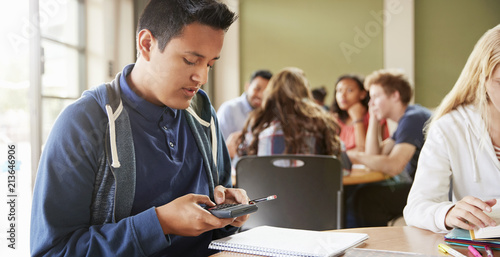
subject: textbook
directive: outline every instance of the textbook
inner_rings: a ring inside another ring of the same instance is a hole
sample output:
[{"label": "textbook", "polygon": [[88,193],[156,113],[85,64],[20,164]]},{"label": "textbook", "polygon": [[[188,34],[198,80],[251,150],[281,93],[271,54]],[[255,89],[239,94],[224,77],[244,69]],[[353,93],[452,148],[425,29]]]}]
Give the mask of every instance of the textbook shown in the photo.
[{"label": "textbook", "polygon": [[484,228],[479,228],[472,230],[470,230],[470,236],[472,240],[478,240],[476,239],[485,240],[500,240],[500,199],[497,199],[497,204],[495,204],[492,208],[492,212],[488,213],[485,212],[487,215],[494,219],[497,224],[497,226],[491,227],[493,226],[489,226]]},{"label": "textbook", "polygon": [[445,235],[444,240],[446,243],[456,245],[465,246],[472,245],[477,248],[483,248],[484,246],[488,246],[493,249],[496,250],[500,250],[500,241],[486,240],[472,240],[470,234],[471,233],[467,230],[462,229],[458,228],[454,228],[452,231]]},{"label": "textbook", "polygon": [[330,256],[338,256],[342,254],[347,250],[360,244],[368,239],[368,235],[363,233],[326,232],[318,231],[296,229],[284,228],[269,226],[260,226],[252,229],[223,238],[212,241],[209,245],[210,249],[236,252],[241,253],[270,256],[313,256],[317,257]]}]

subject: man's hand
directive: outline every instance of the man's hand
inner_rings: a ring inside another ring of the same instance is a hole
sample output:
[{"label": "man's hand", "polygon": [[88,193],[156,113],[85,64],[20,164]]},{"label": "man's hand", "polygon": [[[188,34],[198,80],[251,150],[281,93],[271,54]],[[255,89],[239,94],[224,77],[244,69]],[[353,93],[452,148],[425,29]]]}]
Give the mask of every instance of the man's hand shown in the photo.
[{"label": "man's hand", "polygon": [[[247,195],[245,190],[236,188],[226,188],[220,185],[215,188],[214,192],[215,200],[217,204],[230,203],[237,203],[248,204],[250,200]],[[230,225],[237,227],[241,227],[251,215],[247,214],[236,218]]]},{"label": "man's hand", "polygon": [[496,226],[495,221],[483,212],[491,212],[491,207],[496,204],[496,199],[492,199],[485,201],[479,199],[471,196],[467,196],[458,202],[450,209],[446,215],[445,220],[445,224],[447,228],[457,227],[468,230],[471,230],[477,227],[483,228],[489,226]]},{"label": "man's hand", "polygon": [[[216,217],[199,205],[202,204],[209,206],[215,206],[208,196],[192,194],[188,194],[178,198],[167,204],[156,208],[156,213],[160,222],[164,234],[171,234],[183,236],[197,236],[207,231],[224,227],[228,225],[239,227],[245,223],[249,216],[248,214],[237,218],[231,218],[221,219]],[[249,199],[244,189],[240,189],[226,188],[222,186],[217,186],[214,191],[216,204],[229,203],[239,203],[248,204]]]},{"label": "man's hand", "polygon": [[234,218],[223,219],[219,219],[199,205],[204,204],[208,206],[215,206],[208,196],[204,195],[189,194],[178,198],[167,204],[156,208],[156,212],[164,234],[171,234],[183,236],[197,236],[207,231],[224,227],[234,222]]}]

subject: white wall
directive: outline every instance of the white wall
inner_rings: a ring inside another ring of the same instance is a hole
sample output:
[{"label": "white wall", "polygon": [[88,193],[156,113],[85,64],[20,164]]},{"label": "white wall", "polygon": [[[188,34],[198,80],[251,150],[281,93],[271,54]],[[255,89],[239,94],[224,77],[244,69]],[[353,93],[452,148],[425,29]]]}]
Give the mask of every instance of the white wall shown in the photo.
[{"label": "white wall", "polygon": [[[240,92],[240,59],[239,36],[239,20],[236,20],[230,27],[225,36],[224,45],[221,53],[221,57],[214,66],[214,99],[210,99],[216,109],[225,101],[239,96],[243,92]],[[239,0],[223,0],[233,12],[239,13]]]},{"label": "white wall", "polygon": [[125,65],[131,63],[135,62],[135,30],[134,25],[133,0],[86,0],[87,14],[87,87],[90,88],[114,79],[116,73],[122,70]]}]

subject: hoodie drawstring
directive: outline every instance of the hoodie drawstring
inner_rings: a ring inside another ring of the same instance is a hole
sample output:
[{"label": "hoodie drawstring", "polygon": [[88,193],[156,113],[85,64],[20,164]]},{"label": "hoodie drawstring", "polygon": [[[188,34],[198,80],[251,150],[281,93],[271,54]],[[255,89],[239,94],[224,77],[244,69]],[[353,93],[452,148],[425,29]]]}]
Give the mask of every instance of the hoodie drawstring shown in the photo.
[{"label": "hoodie drawstring", "polygon": [[[470,156],[471,156],[472,163],[473,181],[478,183],[479,177],[477,165],[477,157],[475,154],[475,153],[477,149],[474,149],[474,151],[469,151]],[[470,133],[465,133],[466,137],[466,140],[468,144],[468,148],[472,150],[473,146],[471,136],[471,132],[472,134],[473,132],[471,126],[470,128],[470,123],[467,123],[467,129]]]},{"label": "hoodie drawstring", "polygon": [[187,111],[202,125],[206,127],[209,127],[211,131],[212,145],[212,158],[216,168],[217,166],[217,138],[216,134],[215,125],[213,117],[211,117],[211,122],[209,123],[206,121],[200,118],[192,108],[193,107],[189,107],[185,110]]},{"label": "hoodie drawstring", "polygon": [[105,106],[106,108],[109,123],[110,131],[110,143],[112,160],[112,164],[111,164],[113,168],[119,168],[121,165],[119,161],[117,150],[116,139],[115,121],[116,119],[120,114],[123,109],[123,106],[121,102],[120,103],[118,107],[114,113],[110,105],[108,104]]},{"label": "hoodie drawstring", "polygon": [[217,139],[216,134],[215,125],[213,117],[211,117],[210,127],[211,131],[212,139],[212,155],[215,166],[217,169]]}]

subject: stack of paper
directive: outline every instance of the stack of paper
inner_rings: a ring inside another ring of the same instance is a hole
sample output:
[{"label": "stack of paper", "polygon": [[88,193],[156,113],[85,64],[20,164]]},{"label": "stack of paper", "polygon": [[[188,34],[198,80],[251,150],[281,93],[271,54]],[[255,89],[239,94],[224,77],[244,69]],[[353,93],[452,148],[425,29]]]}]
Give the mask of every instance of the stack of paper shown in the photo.
[{"label": "stack of paper", "polygon": [[470,235],[472,240],[495,240],[500,243],[500,199],[497,199],[497,204],[495,204],[492,208],[492,212],[486,214],[496,221],[497,225],[493,227],[489,226],[484,228],[480,228],[473,230],[470,231]]},{"label": "stack of paper", "polygon": [[342,254],[348,249],[356,246],[368,239],[368,235],[363,233],[325,232],[316,231],[282,228],[267,226],[260,226],[247,231],[220,239],[212,241],[209,246],[210,249],[220,250],[251,254],[270,256],[337,256]]},{"label": "stack of paper", "polygon": [[472,240],[470,235],[470,231],[458,228],[454,228],[451,232],[446,235],[445,236],[445,242],[446,242],[450,244],[466,246],[471,245],[478,247],[481,247],[488,246],[493,249],[500,250],[500,241],[490,240]]}]

